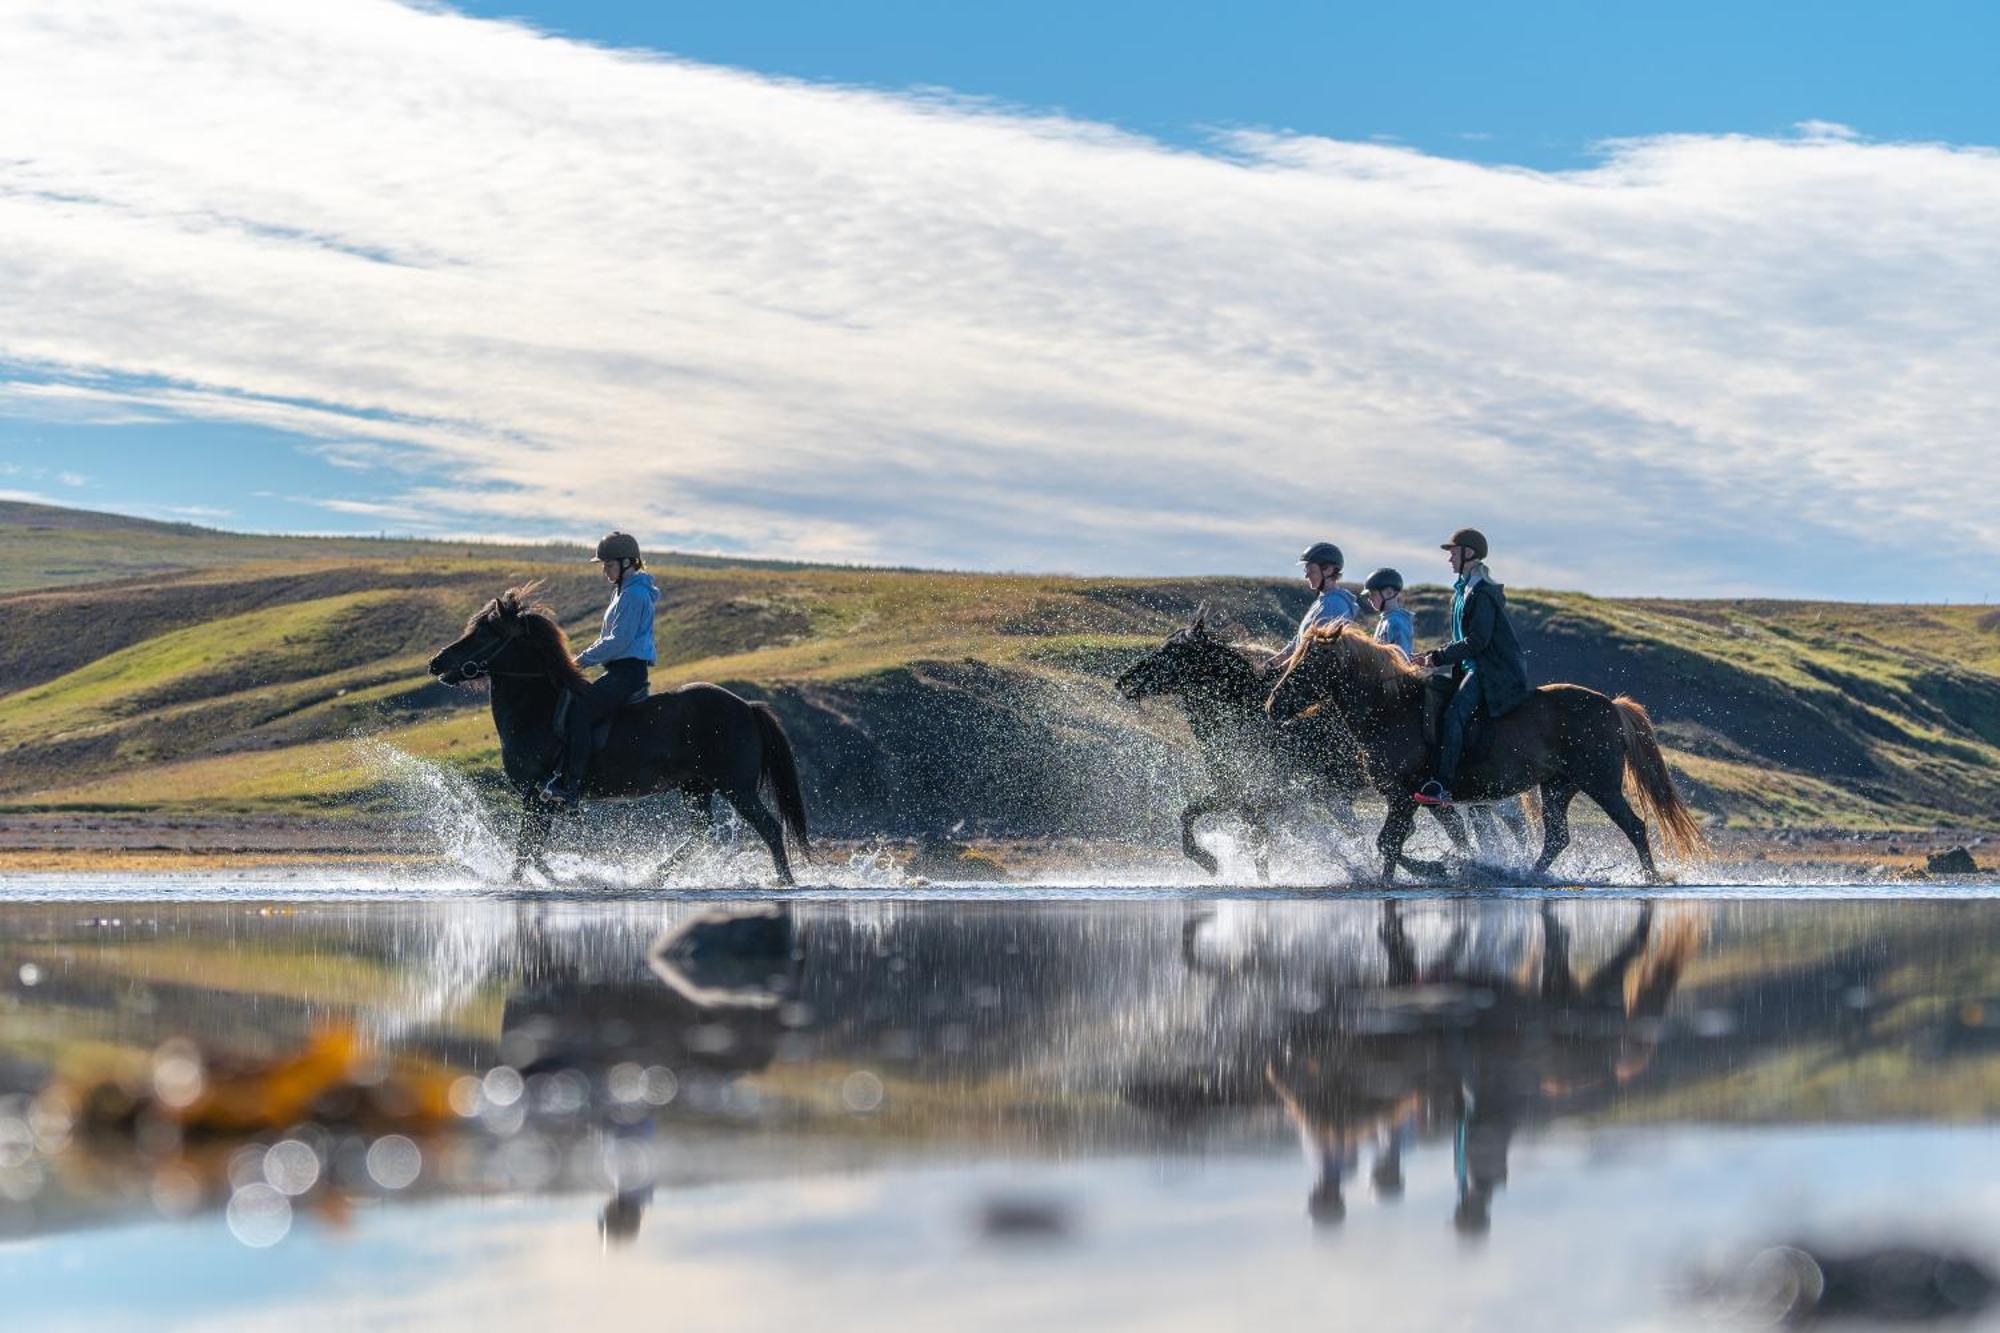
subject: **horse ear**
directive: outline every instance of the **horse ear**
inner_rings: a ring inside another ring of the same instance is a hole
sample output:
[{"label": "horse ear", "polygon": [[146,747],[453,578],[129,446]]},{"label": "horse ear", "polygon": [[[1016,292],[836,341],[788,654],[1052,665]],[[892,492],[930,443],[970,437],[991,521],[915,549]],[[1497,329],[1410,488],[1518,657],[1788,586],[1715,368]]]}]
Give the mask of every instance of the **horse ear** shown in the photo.
[{"label": "horse ear", "polygon": [[1198,634],[1206,634],[1208,628],[1206,623],[1210,608],[1209,602],[1205,600],[1198,604],[1193,617],[1190,623],[1189,628]]}]

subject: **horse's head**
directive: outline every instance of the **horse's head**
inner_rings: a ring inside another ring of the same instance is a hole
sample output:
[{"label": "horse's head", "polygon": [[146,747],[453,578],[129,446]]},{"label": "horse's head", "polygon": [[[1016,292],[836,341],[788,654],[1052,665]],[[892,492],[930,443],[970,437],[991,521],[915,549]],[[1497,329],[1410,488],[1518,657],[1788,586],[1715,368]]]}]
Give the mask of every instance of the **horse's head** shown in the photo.
[{"label": "horse's head", "polygon": [[1152,696],[1180,694],[1216,680],[1216,664],[1225,656],[1234,656],[1234,651],[1206,625],[1207,606],[1204,602],[1188,625],[1169,636],[1162,644],[1123,672],[1114,683],[1119,692],[1135,702]]},{"label": "horse's head", "polygon": [[1266,708],[1272,718],[1280,722],[1289,721],[1315,706],[1344,697],[1351,678],[1349,621],[1337,621],[1332,626],[1309,633],[1286,664],[1284,671],[1267,700]]},{"label": "horse's head", "polygon": [[442,683],[454,685],[488,675],[497,663],[513,654],[529,635],[537,612],[527,603],[539,585],[533,583],[502,593],[470,618],[461,637],[441,650],[429,661],[427,670]]}]

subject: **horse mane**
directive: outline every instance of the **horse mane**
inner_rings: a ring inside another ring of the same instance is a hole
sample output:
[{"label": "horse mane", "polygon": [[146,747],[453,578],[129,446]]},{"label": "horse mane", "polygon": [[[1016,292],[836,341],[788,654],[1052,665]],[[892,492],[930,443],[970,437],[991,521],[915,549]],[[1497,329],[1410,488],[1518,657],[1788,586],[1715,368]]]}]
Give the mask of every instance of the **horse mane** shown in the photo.
[{"label": "horse mane", "polygon": [[1212,633],[1204,633],[1195,637],[1195,641],[1218,650],[1217,660],[1232,659],[1248,672],[1255,673],[1259,668],[1258,650],[1253,646],[1239,644],[1222,638]]},{"label": "horse mane", "polygon": [[1315,628],[1303,637],[1284,664],[1284,670],[1290,671],[1316,643],[1353,645],[1346,659],[1361,690],[1381,698],[1389,698],[1421,684],[1426,673],[1407,659],[1395,645],[1379,642],[1361,633],[1351,621],[1342,621]]},{"label": "horse mane", "polygon": [[560,687],[580,693],[588,688],[589,680],[575,663],[566,634],[553,607],[537,598],[544,585],[542,580],[536,579],[506,590],[468,621],[468,631],[483,620],[514,621],[522,626],[545,660],[544,664]]}]

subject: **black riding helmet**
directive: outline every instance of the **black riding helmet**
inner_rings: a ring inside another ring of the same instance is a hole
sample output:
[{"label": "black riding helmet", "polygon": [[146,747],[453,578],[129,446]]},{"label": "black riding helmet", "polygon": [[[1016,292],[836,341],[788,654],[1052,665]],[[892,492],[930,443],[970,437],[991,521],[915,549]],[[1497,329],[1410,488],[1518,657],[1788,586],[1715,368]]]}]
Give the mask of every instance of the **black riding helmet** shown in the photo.
[{"label": "black riding helmet", "polygon": [[1304,551],[1299,558],[1301,564],[1318,564],[1344,570],[1344,558],[1340,548],[1330,542],[1322,541],[1313,544]]},{"label": "black riding helmet", "polygon": [[1402,591],[1405,585],[1403,576],[1396,569],[1384,567],[1369,574],[1364,584],[1364,589],[1369,592]]},{"label": "black riding helmet", "polygon": [[642,562],[641,550],[635,537],[621,531],[613,531],[605,536],[597,545],[595,554],[592,558],[592,563],[616,560],[628,560],[637,564]]}]

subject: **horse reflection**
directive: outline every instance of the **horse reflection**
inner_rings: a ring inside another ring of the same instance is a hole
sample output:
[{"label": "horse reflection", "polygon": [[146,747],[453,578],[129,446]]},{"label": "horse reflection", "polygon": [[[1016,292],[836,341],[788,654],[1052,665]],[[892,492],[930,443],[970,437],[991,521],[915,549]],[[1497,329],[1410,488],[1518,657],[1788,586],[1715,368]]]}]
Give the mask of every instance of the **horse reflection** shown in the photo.
[{"label": "horse reflection", "polygon": [[[1550,903],[1531,916],[1510,907],[1456,916],[1441,947],[1424,960],[1411,938],[1398,902],[1384,902],[1375,941],[1382,953],[1371,983],[1326,989],[1271,1033],[1262,1082],[1297,1132],[1314,1173],[1306,1210],[1317,1225],[1334,1225],[1346,1216],[1344,1189],[1366,1147],[1375,1151],[1371,1176],[1378,1198],[1391,1201],[1402,1196],[1404,1150],[1422,1139],[1450,1138],[1458,1183],[1453,1225],[1464,1235],[1479,1236],[1490,1228],[1493,1196],[1507,1181],[1509,1150],[1523,1124],[1586,1109],[1642,1072],[1651,1060],[1667,1005],[1700,942],[1699,923],[1683,915],[1663,922],[1648,901],[1606,959],[1583,974],[1569,932]],[[1301,998],[1282,984],[1270,992],[1296,1007]],[[1192,927],[1183,955],[1195,959],[1197,929]]]},{"label": "horse reflection", "polygon": [[546,935],[530,927],[520,938],[520,987],[506,1000],[499,1050],[531,1088],[563,1075],[576,1074],[603,1097],[585,1096],[580,1110],[604,1137],[612,1194],[598,1216],[599,1236],[608,1247],[634,1241],[654,1196],[656,1122],[648,1099],[621,1085],[654,1070],[670,1071],[676,1096],[718,1100],[729,1081],[766,1069],[776,1057],[785,1031],[779,1007],[796,990],[798,961],[793,918],[785,907],[703,914],[661,934],[646,951],[590,962],[566,954]]}]

